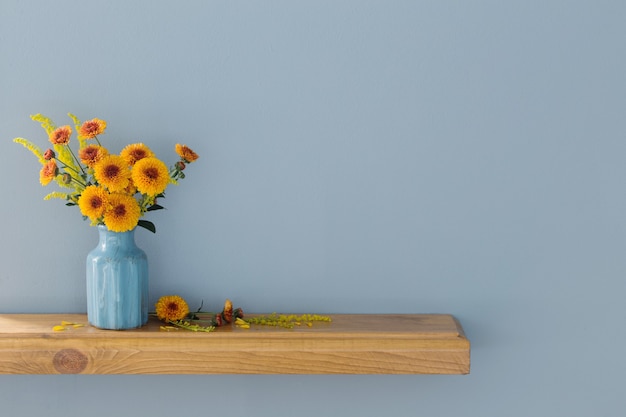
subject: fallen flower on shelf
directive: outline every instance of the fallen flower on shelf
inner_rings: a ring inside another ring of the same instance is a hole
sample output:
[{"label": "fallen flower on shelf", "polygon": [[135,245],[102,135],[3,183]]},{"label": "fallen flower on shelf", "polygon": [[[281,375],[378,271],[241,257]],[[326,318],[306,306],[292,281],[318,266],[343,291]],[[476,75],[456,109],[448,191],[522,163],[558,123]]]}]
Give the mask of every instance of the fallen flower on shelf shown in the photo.
[{"label": "fallen flower on shelf", "polygon": [[160,298],[155,305],[157,318],[166,322],[183,320],[183,318],[187,317],[189,310],[188,305],[184,299],[177,295],[168,295]]},{"label": "fallen flower on shelf", "polygon": [[[234,324],[237,328],[250,329],[251,325],[258,325],[280,327],[289,329],[303,324],[312,328],[314,322],[331,322],[331,317],[314,314],[289,315],[273,313],[269,315],[264,315],[243,319],[244,315],[242,308],[234,308],[230,299],[226,299],[222,311],[217,313],[202,311],[203,302],[196,312],[189,312],[189,307],[185,300],[177,295],[169,295],[160,297],[155,306],[157,313],[151,313],[169,325],[160,326],[160,330],[167,331],[182,329],[198,332],[211,332],[216,328],[230,324]],[[207,325],[201,325],[196,323],[203,323]]]},{"label": "fallen flower on shelf", "polygon": [[[183,298],[177,295],[162,296],[156,303],[156,314],[159,319],[167,323],[177,327],[196,332],[212,332],[215,328],[213,325],[201,326],[197,324],[193,324],[183,319],[188,318],[189,312],[188,304],[186,302]],[[170,331],[169,326],[160,326],[161,330]]]},{"label": "fallen flower on shelf", "polygon": [[[232,323],[233,318],[243,318],[244,314],[241,308],[234,308],[230,299],[226,299],[221,313],[217,313],[202,311],[203,302],[196,312],[187,314],[187,318],[191,320],[200,320],[209,322],[212,326],[217,327]],[[203,315],[207,318],[201,319],[199,315]]]}]

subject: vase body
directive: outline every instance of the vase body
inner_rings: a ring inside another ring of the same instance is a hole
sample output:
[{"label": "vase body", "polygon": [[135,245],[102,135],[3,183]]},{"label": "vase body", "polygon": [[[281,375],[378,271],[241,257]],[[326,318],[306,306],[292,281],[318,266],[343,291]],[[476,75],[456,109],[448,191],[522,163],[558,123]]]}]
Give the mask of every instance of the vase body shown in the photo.
[{"label": "vase body", "polygon": [[146,253],[135,244],[134,235],[134,229],[127,232],[111,232],[104,226],[98,226],[99,236],[98,246],[87,255],[86,271],[87,303],[88,320],[91,325],[103,329],[120,330],[138,328],[145,324],[148,319],[148,263]]}]

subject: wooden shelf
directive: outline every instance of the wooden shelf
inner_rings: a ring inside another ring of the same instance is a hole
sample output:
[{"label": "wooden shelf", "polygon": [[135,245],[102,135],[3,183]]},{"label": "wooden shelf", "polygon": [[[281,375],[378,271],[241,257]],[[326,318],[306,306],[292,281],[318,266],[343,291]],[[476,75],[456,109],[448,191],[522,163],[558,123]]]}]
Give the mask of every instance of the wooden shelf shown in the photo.
[{"label": "wooden shelf", "polygon": [[[470,344],[458,322],[451,315],[331,315],[332,323],[316,322],[312,327],[304,326],[287,329],[254,325],[249,330],[228,325],[210,333],[199,333],[182,330],[169,332],[160,330],[161,323],[154,319],[141,329],[122,331],[99,330],[88,325],[86,315],[70,314],[0,314],[0,374],[297,374],[467,374],[470,370]],[[83,323],[87,326],[53,332],[53,327],[63,321]]]}]

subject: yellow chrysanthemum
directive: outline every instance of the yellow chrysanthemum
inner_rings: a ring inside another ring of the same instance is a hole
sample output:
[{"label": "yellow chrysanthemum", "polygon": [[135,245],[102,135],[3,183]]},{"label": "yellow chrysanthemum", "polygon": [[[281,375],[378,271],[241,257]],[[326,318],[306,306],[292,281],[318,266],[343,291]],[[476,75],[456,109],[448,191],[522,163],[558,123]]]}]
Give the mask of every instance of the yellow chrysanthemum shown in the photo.
[{"label": "yellow chrysanthemum", "polygon": [[83,123],[79,130],[79,138],[84,139],[90,139],[95,137],[103,133],[106,127],[106,122],[100,119],[94,118],[93,120],[87,121]]},{"label": "yellow chrysanthemum", "polygon": [[155,157],[154,153],[145,145],[142,143],[137,143],[128,145],[121,151],[120,156],[125,159],[128,164],[132,166],[138,161],[145,158],[150,157]]},{"label": "yellow chrysanthemum", "polygon": [[108,155],[94,165],[94,175],[99,184],[103,185],[111,192],[116,192],[124,190],[128,186],[130,177],[130,172],[124,159],[117,155]]},{"label": "yellow chrysanthemum", "polygon": [[49,136],[49,140],[52,144],[59,145],[68,145],[70,138],[72,132],[71,127],[66,125],[58,128],[51,132]]},{"label": "yellow chrysanthemum", "polygon": [[125,232],[131,230],[136,227],[141,214],[141,211],[138,202],[131,196],[125,194],[113,193],[108,198],[108,205],[104,213],[104,222],[108,229],[115,232]]},{"label": "yellow chrysanthemum", "polygon": [[79,157],[83,163],[89,167],[93,168],[97,162],[101,160],[109,154],[107,149],[103,147],[98,145],[93,144],[85,147],[79,150]]},{"label": "yellow chrysanthemum", "polygon": [[169,172],[167,167],[163,162],[158,159],[153,157],[149,157],[140,160],[133,166],[131,176],[132,176],[132,180],[140,193],[151,195],[156,195],[162,193],[166,188],[169,182]]},{"label": "yellow chrysanthemum", "polygon": [[83,215],[89,217],[93,222],[103,215],[108,205],[108,192],[101,187],[92,185],[85,188],[78,200],[78,205],[80,210]]},{"label": "yellow chrysanthemum", "polygon": [[131,177],[128,185],[123,191],[123,193],[130,195],[133,195],[137,193],[137,188],[134,184]]},{"label": "yellow chrysanthemum", "polygon": [[189,308],[187,303],[182,297],[175,295],[170,295],[168,296],[162,296],[155,305],[157,317],[162,320],[167,321],[176,321],[184,319],[189,314]]},{"label": "yellow chrysanthemum", "polygon": [[186,145],[176,144],[175,146],[175,150],[176,152],[185,162],[190,163],[196,161],[199,157],[196,153],[187,146]]},{"label": "yellow chrysanthemum", "polygon": [[48,185],[56,176],[58,173],[58,168],[56,164],[55,160],[51,160],[44,164],[40,172],[40,183],[44,186]]}]

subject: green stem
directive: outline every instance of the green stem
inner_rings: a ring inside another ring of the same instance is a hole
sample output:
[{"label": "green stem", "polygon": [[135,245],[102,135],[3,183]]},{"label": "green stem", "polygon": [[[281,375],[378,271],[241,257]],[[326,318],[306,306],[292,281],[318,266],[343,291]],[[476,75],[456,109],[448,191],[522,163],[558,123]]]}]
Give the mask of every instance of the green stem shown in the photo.
[{"label": "green stem", "polygon": [[[80,169],[83,174],[86,175],[85,171],[80,161],[76,156],[72,150],[71,147],[68,146],[68,150],[69,150],[72,156],[76,162]],[[77,172],[76,170],[73,171]]]},{"label": "green stem", "polygon": [[69,169],[76,173],[76,174],[80,175],[80,172],[75,169],[72,167],[68,165],[59,159],[57,158],[54,159],[63,165],[63,168]]},{"label": "green stem", "polygon": [[216,329],[215,328],[214,326],[207,326],[205,327],[194,324],[189,323],[182,320],[174,321],[170,320],[166,322],[168,323],[178,327],[188,330],[196,332],[211,332]]},{"label": "green stem", "polygon": [[83,189],[87,187],[87,185],[81,182],[75,178],[73,177],[71,177],[72,181],[73,181],[82,186],[83,188]]}]

